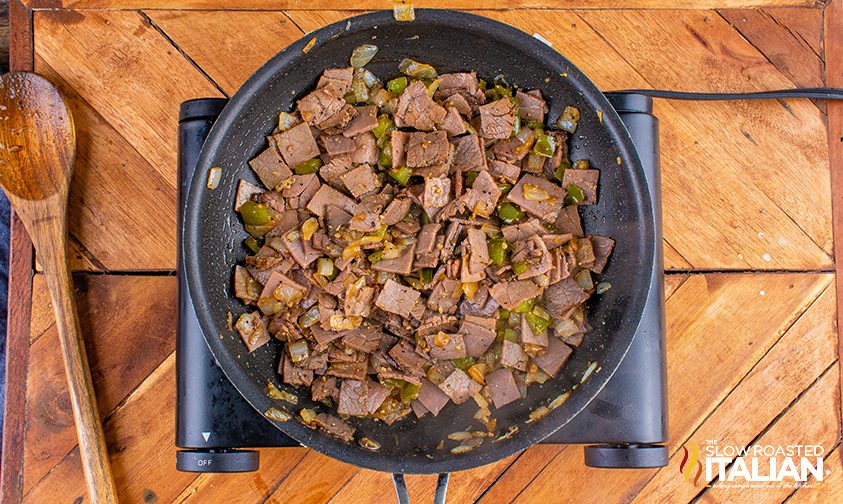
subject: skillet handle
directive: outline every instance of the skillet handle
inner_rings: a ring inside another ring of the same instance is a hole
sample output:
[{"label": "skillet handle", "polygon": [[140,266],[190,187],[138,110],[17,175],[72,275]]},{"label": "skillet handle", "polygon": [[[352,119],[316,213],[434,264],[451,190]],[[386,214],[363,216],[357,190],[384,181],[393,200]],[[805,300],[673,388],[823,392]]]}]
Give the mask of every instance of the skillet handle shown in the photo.
[{"label": "skillet handle", "polygon": [[[393,480],[397,498],[398,504],[410,504],[410,500],[409,495],[404,478],[404,474],[400,473],[393,473]],[[447,487],[448,486],[450,473],[439,473],[434,496],[434,504],[445,504]]]}]

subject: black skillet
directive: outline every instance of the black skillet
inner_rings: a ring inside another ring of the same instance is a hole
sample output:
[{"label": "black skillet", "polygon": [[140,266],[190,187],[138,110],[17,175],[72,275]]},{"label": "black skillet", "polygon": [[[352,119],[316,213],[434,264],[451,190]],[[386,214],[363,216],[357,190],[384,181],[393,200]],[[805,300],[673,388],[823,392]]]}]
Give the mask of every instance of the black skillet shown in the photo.
[{"label": "black skillet", "polygon": [[[530,387],[527,397],[494,412],[500,433],[517,424],[519,433],[506,440],[486,443],[468,453],[456,456],[448,450],[457,443],[445,439],[450,432],[480,428],[472,419],[477,407],[472,400],[459,406],[450,405],[437,418],[406,419],[390,427],[372,420],[350,419],[358,438],[365,436],[382,444],[377,452],[338,440],[295,421],[273,422],[277,428],[304,445],[332,457],[365,468],[396,473],[448,473],[494,462],[531,446],[562,427],[599,393],[624,358],[640,321],[655,250],[653,205],[640,162],[625,127],[602,93],[575,66],[542,41],[503,23],[465,13],[443,10],[417,9],[415,22],[396,22],[390,12],[376,12],[347,19],[313,32],[285,49],[260,68],[232,98],[209,133],[189,189],[182,240],[188,285],[205,338],[219,365],[243,397],[260,412],[278,404],[266,395],[268,381],[300,395],[299,406],[324,410],[324,406],[310,402],[309,393],[281,384],[276,371],[282,345],[268,344],[249,355],[238,336],[227,329],[227,311],[237,316],[247,310],[230,290],[233,266],[243,261],[246,252],[240,245],[246,234],[232,207],[238,180],[258,181],[246,163],[266,146],[265,136],[274,128],[280,110],[290,110],[296,100],[313,88],[323,69],[348,65],[351,49],[364,43],[378,45],[379,51],[367,68],[384,80],[396,76],[398,62],[406,57],[432,64],[440,73],[474,70],[488,82],[503,74],[510,84],[528,89],[541,88],[550,105],[549,119],[553,122],[567,104],[580,108],[582,118],[570,144],[573,159],[585,158],[601,170],[599,204],[582,209],[585,232],[611,236],[618,242],[604,277],[614,286],[587,307],[593,329],[556,379]],[[530,412],[576,386],[569,399],[538,422],[525,423]],[[220,165],[223,176],[215,191],[205,188],[208,169]],[[596,361],[600,369],[580,384],[585,371]],[[302,50],[314,36],[317,42],[306,54]],[[436,449],[444,439],[446,449]]]}]

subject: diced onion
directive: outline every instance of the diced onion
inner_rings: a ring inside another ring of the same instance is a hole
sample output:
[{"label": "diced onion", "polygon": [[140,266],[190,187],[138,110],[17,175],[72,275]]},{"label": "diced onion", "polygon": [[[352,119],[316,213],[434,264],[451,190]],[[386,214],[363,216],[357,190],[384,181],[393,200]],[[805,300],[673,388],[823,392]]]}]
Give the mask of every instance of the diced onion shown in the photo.
[{"label": "diced onion", "polygon": [[280,422],[285,422],[291,419],[292,417],[288,412],[282,409],[271,407],[265,411],[264,416],[269,419]]},{"label": "diced onion", "polygon": [[378,51],[378,47],[370,44],[365,44],[355,48],[352,52],[350,59],[351,66],[355,68],[362,68],[372,60]]},{"label": "diced onion", "polygon": [[221,179],[222,171],[220,167],[216,166],[209,169],[206,185],[207,189],[213,190],[217,188],[219,184]]},{"label": "diced onion", "polygon": [[413,21],[415,20],[415,14],[413,5],[409,3],[395,3],[393,7],[393,16],[396,21],[404,22]]},{"label": "diced onion", "polygon": [[287,349],[289,353],[291,361],[294,363],[297,363],[307,359],[309,356],[309,349],[306,340],[299,340],[294,342],[287,344]]},{"label": "diced onion", "polygon": [[524,199],[532,201],[543,201],[547,200],[550,196],[548,192],[542,187],[533,184],[525,183],[523,189]]}]

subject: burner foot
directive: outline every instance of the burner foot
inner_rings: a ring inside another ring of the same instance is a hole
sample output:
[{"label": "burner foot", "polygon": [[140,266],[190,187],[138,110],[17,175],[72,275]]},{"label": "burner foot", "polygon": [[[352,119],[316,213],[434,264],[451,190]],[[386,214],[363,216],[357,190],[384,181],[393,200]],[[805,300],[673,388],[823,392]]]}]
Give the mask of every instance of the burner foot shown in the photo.
[{"label": "burner foot", "polygon": [[176,463],[178,471],[189,472],[216,473],[236,473],[257,471],[259,467],[259,453],[255,451],[229,450],[216,451],[212,450],[186,450],[176,452]]},{"label": "burner foot", "polygon": [[584,447],[585,463],[588,467],[601,468],[620,468],[624,469],[664,467],[668,462],[668,454],[666,446],[654,445],[621,444],[623,445],[593,445]]}]

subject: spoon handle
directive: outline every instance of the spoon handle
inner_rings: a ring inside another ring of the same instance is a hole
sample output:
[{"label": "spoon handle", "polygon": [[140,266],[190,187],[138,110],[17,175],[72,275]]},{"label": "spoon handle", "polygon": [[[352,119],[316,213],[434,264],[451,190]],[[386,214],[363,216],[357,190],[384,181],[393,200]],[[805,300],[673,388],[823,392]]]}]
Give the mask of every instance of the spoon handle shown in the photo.
[{"label": "spoon handle", "polygon": [[79,444],[81,459],[91,502],[95,504],[110,504],[119,502],[108,457],[107,446],[97,405],[77,312],[72,279],[66,263],[66,225],[61,217],[54,216],[32,222],[29,229],[48,284],[54,309]]}]

